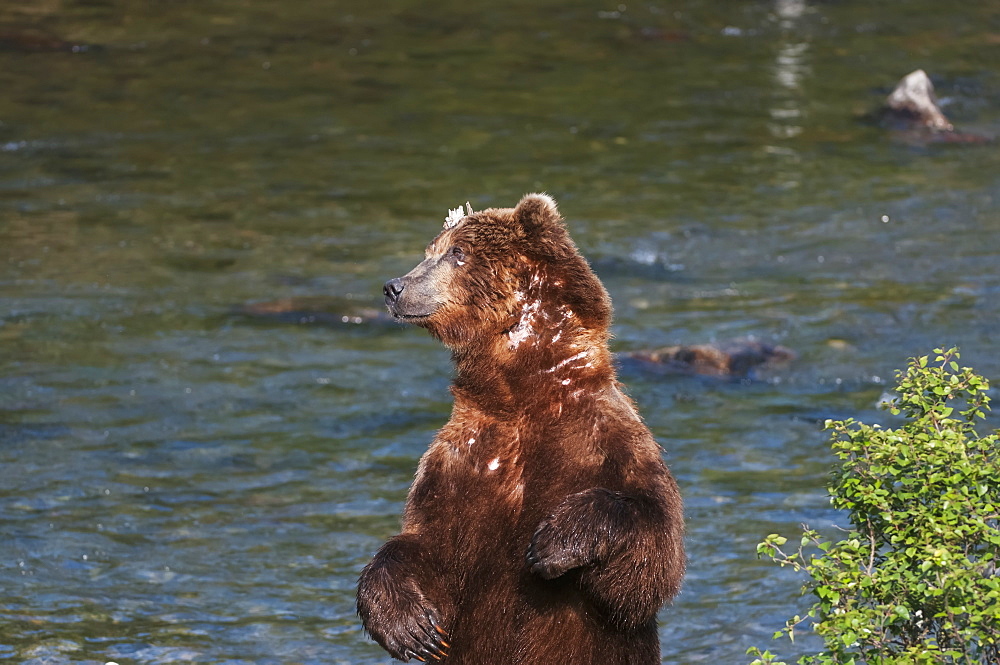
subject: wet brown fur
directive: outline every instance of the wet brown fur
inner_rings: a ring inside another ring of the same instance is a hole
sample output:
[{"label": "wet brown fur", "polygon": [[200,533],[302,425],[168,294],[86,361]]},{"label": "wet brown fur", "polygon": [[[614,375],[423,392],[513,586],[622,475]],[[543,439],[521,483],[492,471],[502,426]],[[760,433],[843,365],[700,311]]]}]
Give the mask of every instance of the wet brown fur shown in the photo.
[{"label": "wet brown fur", "polygon": [[358,608],[366,630],[395,657],[472,664],[659,664],[656,613],[679,590],[684,568],[682,499],[656,444],[617,382],[607,346],[612,305],[606,292],[569,237],[553,201],[545,195],[528,195],[513,209],[490,209],[467,217],[431,242],[424,261],[405,277],[387,284],[387,300],[394,315],[426,328],[452,350],[456,368],[453,414],[422,458],[404,510],[402,533],[388,541],[364,570],[359,581]]}]

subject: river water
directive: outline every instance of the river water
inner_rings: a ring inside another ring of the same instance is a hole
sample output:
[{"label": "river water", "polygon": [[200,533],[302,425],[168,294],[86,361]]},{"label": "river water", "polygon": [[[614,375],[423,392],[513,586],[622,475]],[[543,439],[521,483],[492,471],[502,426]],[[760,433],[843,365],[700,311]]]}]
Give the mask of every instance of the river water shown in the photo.
[{"label": "river water", "polygon": [[[448,353],[423,331],[376,321],[338,323],[379,305],[381,284],[415,264],[450,206],[510,206],[529,190],[555,195],[574,236],[615,299],[615,351],[745,338],[786,345],[798,359],[746,382],[623,370],[621,376],[661,444],[686,497],[691,561],[685,590],[661,616],[664,663],[743,663],[749,645],[775,648],[791,658],[817,645],[810,638],[770,645],[770,634],[809,603],[796,595],[803,578],[755,558],[755,544],[772,531],[793,535],[801,522],[827,531],[842,517],[830,510],[824,488],[833,461],[820,423],[832,416],[887,422],[875,406],[909,356],[956,344],[978,372],[1000,378],[996,345],[1000,295],[1000,152],[995,144],[930,143],[890,133],[861,120],[905,73],[922,66],[932,75],[949,118],[965,132],[1000,135],[1000,18],[993,3],[966,3],[954,11],[929,0],[889,3],[777,0],[773,2],[475,2],[182,2],[31,0],[0,7],[0,658],[18,663],[387,663],[387,656],[363,635],[352,607],[356,575],[384,539],[394,533],[417,459],[450,410]],[[298,298],[307,314],[249,315],[246,307]]]}]

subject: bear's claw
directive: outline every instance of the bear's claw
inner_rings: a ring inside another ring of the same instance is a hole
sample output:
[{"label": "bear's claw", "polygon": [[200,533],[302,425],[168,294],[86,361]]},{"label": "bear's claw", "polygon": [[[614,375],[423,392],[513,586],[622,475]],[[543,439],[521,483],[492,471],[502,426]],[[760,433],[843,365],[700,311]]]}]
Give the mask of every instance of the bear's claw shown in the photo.
[{"label": "bear's claw", "polygon": [[391,588],[386,584],[389,580],[388,576],[373,574],[363,574],[360,586],[358,609],[366,631],[395,658],[405,662],[415,659],[422,662],[439,661],[447,657],[449,634],[440,626],[435,610],[431,609],[427,600],[412,579],[398,580]]},{"label": "bear's claw", "polygon": [[388,651],[395,657],[406,662],[412,658],[424,663],[429,660],[440,661],[448,656],[447,650],[449,645],[444,638],[448,637],[447,632],[440,627],[432,613],[425,612],[425,622],[418,626],[410,629],[404,639],[398,641],[395,649],[386,647]]}]

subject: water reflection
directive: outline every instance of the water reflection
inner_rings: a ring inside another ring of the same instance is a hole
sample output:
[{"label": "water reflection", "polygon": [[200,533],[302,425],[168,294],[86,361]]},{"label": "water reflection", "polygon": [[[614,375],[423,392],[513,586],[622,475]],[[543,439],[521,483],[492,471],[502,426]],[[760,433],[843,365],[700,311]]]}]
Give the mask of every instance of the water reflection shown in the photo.
[{"label": "water reflection", "polygon": [[771,106],[768,110],[770,121],[766,124],[771,136],[780,141],[777,145],[767,145],[764,151],[778,163],[774,168],[773,183],[782,190],[799,187],[801,178],[800,159],[798,152],[786,142],[802,133],[805,120],[805,93],[803,89],[804,79],[811,74],[808,58],[810,48],[801,22],[808,10],[805,0],[776,0],[775,7],[779,31],[778,49],[772,69],[772,79],[777,85]]}]

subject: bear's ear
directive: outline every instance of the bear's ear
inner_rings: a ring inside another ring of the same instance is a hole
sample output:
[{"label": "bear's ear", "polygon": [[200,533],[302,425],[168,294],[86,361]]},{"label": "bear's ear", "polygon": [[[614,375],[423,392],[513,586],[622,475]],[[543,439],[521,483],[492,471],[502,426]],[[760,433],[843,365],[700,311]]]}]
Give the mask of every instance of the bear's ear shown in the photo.
[{"label": "bear's ear", "polygon": [[526,194],[514,209],[514,216],[529,235],[542,228],[553,223],[557,223],[561,218],[554,199],[549,195],[542,193]]}]

